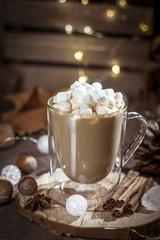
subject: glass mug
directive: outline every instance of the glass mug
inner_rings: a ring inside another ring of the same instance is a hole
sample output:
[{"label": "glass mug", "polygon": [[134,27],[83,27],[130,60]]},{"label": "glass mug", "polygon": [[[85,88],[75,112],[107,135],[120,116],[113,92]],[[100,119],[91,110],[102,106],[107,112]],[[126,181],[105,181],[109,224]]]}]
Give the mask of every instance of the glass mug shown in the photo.
[{"label": "glass mug", "polygon": [[[127,108],[126,106],[109,116],[101,115],[88,117],[83,117],[62,112],[54,108],[53,103],[53,97],[48,100],[48,125],[49,145],[50,167],[51,176],[53,176],[56,169],[61,169],[66,178],[64,178],[63,184],[58,184],[59,188],[64,191],[65,182],[70,181],[77,184],[74,185],[77,194],[78,187],[83,185],[86,190],[90,186],[100,182],[107,178],[109,179],[108,183],[112,183],[108,189],[113,190],[119,180],[122,167],[133,154],[143,140],[147,126],[145,119],[138,113],[134,112],[127,112]],[[128,119],[137,119],[141,122],[140,128],[135,137],[131,142],[126,151],[124,145],[125,141],[126,123]]]}]

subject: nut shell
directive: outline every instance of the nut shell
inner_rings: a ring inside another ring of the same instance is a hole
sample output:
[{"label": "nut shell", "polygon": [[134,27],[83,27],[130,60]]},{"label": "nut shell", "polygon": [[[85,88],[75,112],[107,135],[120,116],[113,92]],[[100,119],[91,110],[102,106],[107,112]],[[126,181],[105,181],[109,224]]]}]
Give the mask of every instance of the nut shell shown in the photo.
[{"label": "nut shell", "polygon": [[35,194],[38,188],[37,182],[36,182],[34,178],[30,177],[25,177],[23,178],[22,178],[18,184],[18,188],[21,193],[25,195],[31,195]]},{"label": "nut shell", "polygon": [[9,202],[12,196],[13,190],[13,186],[11,182],[7,179],[3,177],[0,177],[0,205],[1,205],[5,204]]},{"label": "nut shell", "polygon": [[17,159],[16,164],[22,172],[28,174],[34,171],[37,167],[37,162],[36,158],[33,158],[35,157],[28,155],[24,155],[26,156],[21,156],[21,157]]}]

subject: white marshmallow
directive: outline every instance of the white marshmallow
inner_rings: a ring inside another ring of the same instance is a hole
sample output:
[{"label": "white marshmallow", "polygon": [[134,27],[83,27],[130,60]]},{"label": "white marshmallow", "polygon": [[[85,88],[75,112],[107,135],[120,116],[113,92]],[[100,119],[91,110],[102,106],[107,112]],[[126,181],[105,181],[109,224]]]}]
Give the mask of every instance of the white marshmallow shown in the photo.
[{"label": "white marshmallow", "polygon": [[123,99],[123,95],[119,92],[118,92],[114,94],[114,99],[115,97],[116,102],[121,102]]},{"label": "white marshmallow", "polygon": [[68,101],[70,98],[71,92],[69,91],[67,92],[60,92],[56,95],[56,99],[57,103],[59,103],[63,101]]},{"label": "white marshmallow", "polygon": [[59,110],[66,112],[70,112],[71,110],[71,104],[68,102],[62,101],[64,102],[61,102],[57,105],[59,105]]},{"label": "white marshmallow", "polygon": [[59,107],[59,103],[58,105],[57,103],[53,105],[55,109],[58,109]]},{"label": "white marshmallow", "polygon": [[82,103],[83,102],[79,99],[73,98],[70,100],[70,102],[72,106],[72,110],[76,110],[76,109],[80,108],[80,106]]},{"label": "white marshmallow", "polygon": [[86,88],[84,86],[80,85],[80,86],[73,89],[72,91],[72,95],[74,98],[81,99],[86,93]]},{"label": "white marshmallow", "polygon": [[81,109],[80,112],[81,115],[92,115],[92,109],[90,108],[84,108],[86,109]]},{"label": "white marshmallow", "polygon": [[95,102],[98,103],[104,103],[106,99],[106,98],[103,92],[101,91],[95,90],[92,94],[92,96]]},{"label": "white marshmallow", "polygon": [[72,90],[77,87],[80,87],[81,85],[81,83],[77,81],[75,81],[70,87],[71,91]]},{"label": "white marshmallow", "polygon": [[114,97],[114,90],[111,88],[106,89],[102,90],[105,95],[107,96]]},{"label": "white marshmallow", "polygon": [[106,96],[106,100],[103,104],[107,107],[109,107],[113,108],[116,104],[116,102],[114,98],[109,96]]},{"label": "white marshmallow", "polygon": [[107,114],[108,115],[112,113],[112,110],[109,108],[105,106],[99,105],[98,104],[96,108],[96,112],[98,115]]},{"label": "white marshmallow", "polygon": [[93,107],[95,104],[95,102],[92,96],[90,95],[84,95],[82,98],[82,102],[88,104]]},{"label": "white marshmallow", "polygon": [[57,95],[53,96],[53,103],[57,103],[57,99],[56,96]]},{"label": "white marshmallow", "polygon": [[95,89],[96,90],[102,90],[102,85],[98,82],[94,82],[92,85]]},{"label": "white marshmallow", "polygon": [[80,113],[80,109],[75,109],[77,110],[73,110],[71,113],[75,115],[79,115]]},{"label": "white marshmallow", "polygon": [[84,103],[80,106],[80,110],[84,110],[85,109],[90,108],[90,105],[86,103]]},{"label": "white marshmallow", "polygon": [[86,91],[86,94],[91,94],[95,89],[93,86],[87,83],[84,84],[84,85],[86,89],[87,93]]}]

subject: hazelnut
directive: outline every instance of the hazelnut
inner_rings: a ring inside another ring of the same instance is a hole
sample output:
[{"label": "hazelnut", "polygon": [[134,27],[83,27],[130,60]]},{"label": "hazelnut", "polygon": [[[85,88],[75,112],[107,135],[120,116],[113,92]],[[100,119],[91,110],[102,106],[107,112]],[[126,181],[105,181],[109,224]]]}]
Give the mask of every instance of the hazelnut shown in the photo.
[{"label": "hazelnut", "polygon": [[6,204],[11,199],[13,191],[13,186],[11,182],[6,178],[4,177],[0,177],[0,205]]},{"label": "hazelnut", "polygon": [[25,156],[21,156],[21,157],[17,159],[16,164],[22,172],[28,174],[34,171],[37,167],[37,161],[33,156],[27,155]]},{"label": "hazelnut", "polygon": [[31,195],[35,194],[38,188],[37,182],[33,179],[35,178],[29,177],[25,177],[21,179],[18,184],[18,188],[21,193],[25,195]]}]

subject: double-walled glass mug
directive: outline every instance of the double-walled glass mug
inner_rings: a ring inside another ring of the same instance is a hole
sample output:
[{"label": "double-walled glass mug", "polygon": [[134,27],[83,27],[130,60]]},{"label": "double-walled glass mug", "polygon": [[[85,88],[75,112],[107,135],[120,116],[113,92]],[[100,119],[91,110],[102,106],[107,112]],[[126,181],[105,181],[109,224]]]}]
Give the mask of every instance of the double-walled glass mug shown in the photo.
[{"label": "double-walled glass mug", "polygon": [[[73,192],[77,193],[80,189],[81,193],[90,189],[94,186],[97,192],[97,186],[104,185],[109,193],[115,187],[119,179],[122,167],[128,160],[131,157],[142,141],[146,131],[146,121],[139,113],[133,112],[127,112],[127,108],[126,106],[111,115],[100,115],[88,117],[75,115],[62,112],[54,108],[53,102],[53,98],[50,98],[48,102],[48,128],[49,142],[50,164],[50,171],[52,176],[56,175],[55,186],[65,192],[68,183],[72,183],[70,186]],[[130,119],[138,119],[140,122],[140,128],[129,145],[126,150],[124,144],[125,143],[126,121]],[[56,172],[58,171],[61,176],[58,180]]]}]

